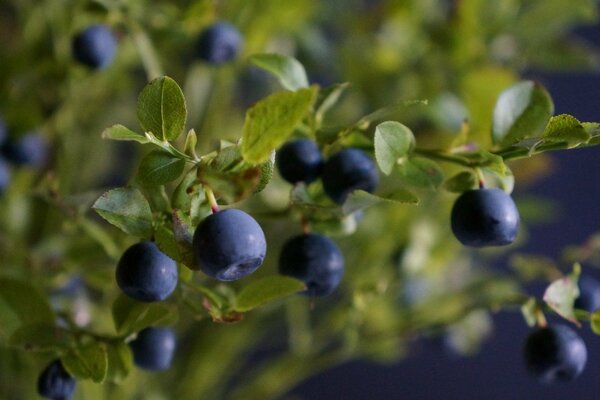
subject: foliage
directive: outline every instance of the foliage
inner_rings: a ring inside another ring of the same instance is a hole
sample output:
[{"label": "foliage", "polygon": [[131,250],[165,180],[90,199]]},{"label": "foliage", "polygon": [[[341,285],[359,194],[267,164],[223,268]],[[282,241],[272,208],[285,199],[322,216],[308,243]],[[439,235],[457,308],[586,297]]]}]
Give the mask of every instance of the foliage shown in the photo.
[{"label": "foliage", "polygon": [[[577,324],[590,319],[593,331],[600,332],[600,314],[573,309],[580,267],[564,275],[558,262],[531,255],[512,255],[511,270],[492,267],[497,252],[464,249],[450,234],[449,212],[456,195],[484,183],[511,193],[520,183],[514,176],[546,152],[600,145],[599,123],[579,121],[571,115],[554,115],[552,97],[539,83],[518,80],[523,67],[594,67],[596,50],[573,40],[568,33],[574,25],[594,22],[598,16],[593,0],[466,0],[455,2],[438,0],[329,2],[312,0],[159,1],[105,0],[13,0],[0,4],[0,89],[0,108],[13,138],[37,129],[53,144],[51,162],[43,168],[13,167],[10,187],[0,198],[0,365],[8,378],[0,379],[0,398],[32,398],[36,376],[49,361],[59,355],[67,371],[80,381],[75,398],[145,398],[151,391],[157,398],[266,399],[280,397],[309,375],[355,357],[389,362],[400,359],[415,336],[447,333],[461,352],[474,352],[489,331],[489,310],[521,310],[528,324],[545,324],[544,313],[553,312]],[[268,238],[267,262],[254,275],[236,282],[220,283],[199,273],[190,249],[194,228],[217,207],[242,208],[259,220]],[[356,191],[340,206],[327,199],[320,183],[292,187],[273,173],[274,153],[285,141],[301,137],[315,140],[326,157],[347,146],[362,149],[372,155],[383,175],[377,192]],[[346,259],[346,275],[335,295],[314,301],[294,294],[305,289],[301,281],[277,275],[277,256],[285,240],[306,227],[336,238]],[[139,303],[119,293],[113,271],[123,250],[139,239],[150,239],[179,264],[179,285],[172,297],[161,303]],[[148,378],[134,368],[129,343],[144,327],[174,326],[180,348],[170,372]],[[118,53],[112,66],[97,72],[76,64],[70,55],[72,35],[93,22],[107,23],[120,37]],[[228,20],[244,34],[244,49],[236,61],[215,68],[193,58],[193,48],[202,29],[216,20]],[[566,266],[598,257],[598,239],[565,251]],[[523,286],[534,279],[550,283],[542,300],[528,296]],[[258,358],[264,347],[280,349]],[[503,250],[516,252],[519,242]]]}]

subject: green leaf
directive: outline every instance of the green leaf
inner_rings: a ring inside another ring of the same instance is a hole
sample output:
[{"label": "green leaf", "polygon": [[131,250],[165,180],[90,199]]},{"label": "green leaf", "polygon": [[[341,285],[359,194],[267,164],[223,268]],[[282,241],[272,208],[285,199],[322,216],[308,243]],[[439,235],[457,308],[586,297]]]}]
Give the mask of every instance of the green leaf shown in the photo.
[{"label": "green leaf", "polygon": [[4,331],[8,333],[22,324],[43,323],[54,324],[55,315],[45,297],[33,286],[30,283],[10,278],[0,278],[0,309],[2,312],[0,315],[0,331]]},{"label": "green leaf", "polygon": [[393,121],[388,121],[380,124],[376,127],[374,139],[375,155],[379,167],[384,174],[389,175],[399,159],[407,156],[413,148],[415,144],[415,140],[414,135],[410,129],[401,123]]},{"label": "green leaf", "polygon": [[152,214],[149,203],[138,189],[132,188],[118,188],[106,192],[96,201],[92,207],[97,213],[110,223],[121,229],[126,233],[142,238],[147,238],[151,237],[153,232],[152,219]]},{"label": "green leaf", "polygon": [[281,92],[275,93],[260,101],[247,111],[243,132],[241,148],[243,159],[253,165],[260,164],[268,160],[272,152],[284,143],[312,106],[316,98],[317,88],[313,87],[293,92]]},{"label": "green leaf", "polygon": [[123,342],[112,342],[107,348],[107,359],[108,363],[107,368],[106,380],[115,383],[119,383],[128,376],[133,367],[133,355],[130,346]]},{"label": "green leaf", "polygon": [[571,115],[561,114],[551,118],[543,133],[543,138],[545,142],[565,142],[569,144],[569,147],[577,146],[578,144],[587,142],[591,136],[577,119]]},{"label": "green leaf", "polygon": [[510,145],[516,143],[525,138],[539,137],[543,132],[554,110],[554,106],[550,96],[544,87],[532,81],[523,81],[509,88],[501,93],[496,103],[493,115],[493,139],[494,143],[502,145]]},{"label": "green leaf", "polygon": [[537,319],[536,315],[538,311],[538,305],[537,301],[535,297],[530,297],[521,307],[521,312],[528,326],[533,327],[536,325]]},{"label": "green leaf", "polygon": [[600,335],[600,310],[597,310],[591,314],[591,320],[590,318],[591,324],[591,328],[593,332],[597,335]]},{"label": "green leaf", "polygon": [[321,126],[323,119],[325,115],[339,100],[341,96],[346,89],[349,85],[348,81],[343,83],[335,84],[329,87],[323,88],[319,91],[317,99],[315,103],[315,119],[318,126]]},{"label": "green leaf", "polygon": [[379,203],[384,202],[400,204],[409,204],[414,205],[418,204],[418,198],[410,191],[403,189],[397,189],[393,192],[384,196],[379,196],[360,190],[355,191],[350,194],[342,207],[345,214],[351,214],[358,211]]},{"label": "green leaf", "polygon": [[246,312],[262,305],[292,294],[307,289],[304,283],[294,278],[276,275],[274,276],[269,276],[258,279],[245,286],[238,294],[235,309],[238,312]]},{"label": "green leaf", "polygon": [[444,188],[450,192],[457,193],[462,193],[468,190],[472,189],[476,187],[478,183],[477,178],[473,172],[468,171],[464,171],[457,174],[451,178],[445,181]]},{"label": "green leaf", "polygon": [[543,300],[558,314],[564,318],[578,325],[580,325],[574,313],[574,304],[575,300],[579,295],[579,289],[576,281],[571,277],[565,277],[556,280],[549,285],[544,293]]},{"label": "green leaf", "polygon": [[67,349],[71,344],[73,338],[70,332],[62,328],[58,327],[53,323],[47,322],[38,322],[36,323],[23,325],[14,332],[11,336],[9,342],[11,346],[20,347],[28,351],[58,351]]},{"label": "green leaf", "polygon": [[169,77],[164,76],[155,79],[148,84],[142,91],[138,99],[137,110],[138,120],[145,131],[152,133],[161,140],[175,140],[181,133],[185,126],[187,112],[184,95],[181,89],[175,81]]},{"label": "green leaf", "polygon": [[102,133],[102,139],[108,139],[122,141],[135,141],[139,143],[144,144],[149,143],[149,139],[144,135],[137,133],[122,125],[117,124],[105,129]]},{"label": "green leaf", "polygon": [[293,91],[309,86],[306,72],[302,64],[297,60],[295,58],[278,54],[264,53],[266,54],[257,54],[250,57],[249,61],[261,68],[269,72],[279,79],[279,81],[284,88]]},{"label": "green leaf", "polygon": [[185,159],[177,158],[166,152],[159,150],[155,150],[146,155],[143,159],[140,165],[137,178],[143,185],[150,186],[158,186],[163,185],[176,179],[182,174],[185,167]]},{"label": "green leaf", "polygon": [[120,294],[113,304],[112,309],[113,320],[115,325],[116,330],[119,335],[127,335],[141,330],[147,327],[161,324],[176,318],[177,309],[165,303],[145,303],[139,302],[130,298],[124,294]]},{"label": "green leaf", "polygon": [[413,186],[435,190],[443,182],[444,178],[442,170],[436,162],[423,157],[412,157],[412,158],[405,160],[399,164],[399,174],[401,177],[403,183]]},{"label": "green leaf", "polygon": [[198,137],[194,129],[190,129],[187,134],[186,137],[184,145],[184,153],[189,156],[195,159],[197,159],[196,148]]},{"label": "green leaf", "polygon": [[97,383],[102,383],[105,379],[107,375],[108,363],[107,344],[102,342],[90,342],[77,347],[67,352],[61,359],[64,368],[73,376],[78,379],[91,379]]}]

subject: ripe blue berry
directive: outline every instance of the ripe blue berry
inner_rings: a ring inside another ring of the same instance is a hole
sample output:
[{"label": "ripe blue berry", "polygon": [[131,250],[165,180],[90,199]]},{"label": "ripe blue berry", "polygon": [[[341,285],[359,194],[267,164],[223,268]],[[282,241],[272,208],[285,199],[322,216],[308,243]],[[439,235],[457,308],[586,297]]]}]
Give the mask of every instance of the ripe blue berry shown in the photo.
[{"label": "ripe blue berry", "polygon": [[511,197],[500,189],[492,188],[466,191],[456,200],[451,213],[451,227],[455,236],[463,245],[475,247],[507,245],[513,242],[517,234],[519,225],[519,214],[516,206]]},{"label": "ripe blue berry", "polygon": [[581,309],[589,312],[593,312],[600,309],[600,282],[588,276],[582,276],[579,280],[578,284],[580,293],[579,297],[575,299],[574,308]]},{"label": "ripe blue berry", "polygon": [[109,66],[112,62],[115,56],[117,48],[117,41],[110,28],[104,25],[98,24],[88,27],[76,35],[73,42],[73,54],[76,60],[85,65],[93,69],[101,69]]},{"label": "ripe blue berry", "polygon": [[366,153],[360,150],[351,148],[345,149],[331,156],[324,164],[322,175],[322,180],[325,192],[335,203],[342,204],[350,193],[356,190],[363,190],[371,193],[376,189],[379,179],[376,165]]},{"label": "ripe blue berry", "polygon": [[37,132],[30,132],[14,140],[9,140],[3,148],[3,154],[5,155],[6,159],[18,165],[25,165],[37,168],[43,167],[47,163],[49,150],[48,142],[44,136]]},{"label": "ripe blue berry", "polygon": [[51,362],[44,370],[39,377],[37,384],[38,394],[43,397],[54,400],[65,400],[71,397],[75,389],[76,383],[75,379],[68,374],[62,365],[61,361],[57,359]]},{"label": "ripe blue berry", "polygon": [[204,219],[197,227],[193,239],[193,246],[195,255],[199,268],[208,275],[222,281],[231,281],[239,279],[253,272],[263,263],[266,253],[266,240],[262,228],[251,216],[241,210],[233,209],[227,209],[213,214]]},{"label": "ripe blue berry", "polygon": [[312,296],[324,296],[330,294],[340,284],[344,271],[344,261],[343,256],[335,243],[327,237],[316,234],[303,234],[288,240],[284,245],[280,254],[279,263],[279,272],[283,275],[291,276],[302,280],[307,286],[306,294]]},{"label": "ripe blue berry", "polygon": [[557,325],[551,327],[538,329],[529,335],[525,343],[524,350],[524,357],[527,370],[542,383],[551,383],[559,381],[570,381],[576,378],[584,369],[587,359],[587,350],[585,344],[578,334],[569,327],[562,325]]},{"label": "ripe blue berry", "polygon": [[130,343],[133,354],[135,364],[142,369],[153,371],[160,371],[168,369],[170,366],[175,352],[176,344],[176,338],[174,332],[168,328],[161,328],[149,327],[139,332],[136,339]]},{"label": "ripe blue berry", "polygon": [[144,302],[149,302],[160,301],[168,298],[177,286],[178,276],[177,263],[159,250],[155,243],[148,241],[144,241],[133,245],[125,251],[118,263],[116,271],[116,276],[117,284],[125,294],[137,300]]},{"label": "ripe blue berry", "polygon": [[4,160],[4,159],[0,157],[0,196],[5,191],[9,184],[11,175],[10,174],[10,170],[8,165]]},{"label": "ripe blue berry", "polygon": [[201,34],[197,49],[199,58],[213,65],[220,65],[232,60],[236,57],[242,45],[242,37],[238,29],[226,22],[218,22],[205,29]]},{"label": "ripe blue berry", "polygon": [[315,142],[307,139],[300,139],[284,144],[276,154],[276,164],[280,174],[285,180],[293,184],[300,182],[308,184],[312,182],[318,178],[321,172],[323,164],[323,159],[318,147]]}]

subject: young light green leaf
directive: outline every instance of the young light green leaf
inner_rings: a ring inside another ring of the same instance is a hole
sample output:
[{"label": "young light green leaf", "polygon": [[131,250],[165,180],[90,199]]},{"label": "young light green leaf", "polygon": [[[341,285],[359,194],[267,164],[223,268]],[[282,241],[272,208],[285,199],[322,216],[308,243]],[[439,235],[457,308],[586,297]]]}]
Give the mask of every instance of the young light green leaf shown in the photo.
[{"label": "young light green leaf", "polygon": [[22,324],[43,323],[54,324],[55,315],[45,297],[33,286],[27,282],[11,278],[0,278],[0,310],[4,311],[0,314],[1,327],[3,331],[9,329],[9,323],[8,319],[11,317]]},{"label": "young light green leaf", "polygon": [[277,77],[282,86],[286,89],[293,91],[309,86],[306,72],[302,64],[297,60],[295,58],[278,54],[266,53],[262,54],[257,54],[250,57],[249,61],[259,67],[269,72]]},{"label": "young light green leaf", "polygon": [[395,189],[392,193],[383,196],[379,196],[360,190],[355,191],[350,194],[342,207],[344,214],[351,214],[355,212],[369,207],[382,202],[386,202],[400,204],[409,204],[414,205],[418,204],[418,198],[411,192],[405,189]]},{"label": "young light green leaf", "polygon": [[399,164],[399,175],[401,176],[402,182],[412,186],[435,190],[444,181],[443,171],[435,161],[421,157],[412,157]]},{"label": "young light green leaf", "polygon": [[105,129],[102,133],[102,139],[108,139],[122,141],[135,141],[139,143],[144,144],[149,143],[149,139],[144,135],[137,133],[122,125],[117,124]]},{"label": "young light green leaf", "polygon": [[196,148],[198,137],[194,129],[190,129],[186,137],[184,147],[184,153],[189,156],[195,159],[197,159]]},{"label": "young light green leaf", "polygon": [[543,136],[544,142],[565,142],[569,144],[569,147],[577,146],[578,144],[587,142],[591,136],[577,119],[570,115],[563,114],[552,117],[550,120],[544,131]]},{"label": "young light green leaf", "polygon": [[536,314],[538,310],[538,306],[537,301],[535,297],[530,297],[521,307],[521,312],[528,326],[533,327],[536,325],[537,319]]},{"label": "young light green leaf", "polygon": [[159,150],[154,150],[144,157],[140,165],[137,178],[142,185],[149,186],[159,186],[170,182],[176,179],[182,174],[185,167],[185,159],[177,158],[166,152]]},{"label": "young light green leaf", "polygon": [[321,126],[323,120],[325,115],[339,100],[341,96],[346,89],[349,85],[348,81],[343,83],[335,84],[329,87],[323,88],[319,91],[317,99],[315,103],[315,119],[317,123],[317,126]]},{"label": "young light green leaf", "polygon": [[78,379],[90,379],[97,383],[101,383],[106,379],[108,365],[107,344],[103,342],[90,342],[74,348],[64,355],[61,360],[64,367],[67,371],[71,375]]},{"label": "young light green leaf", "polygon": [[104,193],[94,204],[92,207],[97,213],[110,223],[121,229],[126,233],[143,238],[147,238],[151,237],[153,232],[152,219],[152,213],[149,203],[138,189],[132,188],[117,188]]},{"label": "young light green leaf", "polygon": [[539,137],[543,132],[554,110],[553,102],[549,94],[544,87],[532,81],[523,81],[507,89],[501,93],[496,103],[493,115],[493,142],[504,146],[513,144],[525,138]]},{"label": "young light green leaf", "polygon": [[574,313],[574,301],[579,295],[579,289],[576,281],[575,281],[570,277],[566,277],[555,280],[548,286],[544,294],[543,299],[557,314],[579,326],[580,325]]},{"label": "young light green leaf", "polygon": [[176,308],[164,303],[144,303],[136,301],[123,294],[121,294],[114,302],[112,308],[112,313],[115,326],[117,333],[121,335],[125,335],[145,329],[144,328],[166,322],[176,318]]},{"label": "young light green leaf", "polygon": [[133,355],[129,345],[121,341],[110,343],[107,348],[107,357],[108,361],[106,379],[108,382],[119,383],[128,376],[133,367]]},{"label": "young light green leaf", "polygon": [[312,106],[316,98],[317,88],[313,87],[291,92],[281,92],[275,93],[257,103],[247,111],[243,132],[241,148],[243,159],[253,165],[260,164],[268,160],[274,150],[284,143]]},{"label": "young light green leaf", "polygon": [[468,190],[475,188],[477,185],[477,179],[474,173],[469,171],[464,171],[457,174],[451,178],[445,181],[444,187],[447,191],[455,193],[462,193]]},{"label": "young light green leaf", "polygon": [[26,324],[17,329],[11,336],[9,340],[10,345],[22,348],[28,351],[59,351],[68,349],[73,338],[70,332],[62,328],[58,327],[53,323],[47,322],[35,322],[37,323]]},{"label": "young light green leaf", "polygon": [[261,278],[254,281],[243,288],[238,295],[236,300],[235,311],[240,312],[246,312],[262,305],[303,290],[307,288],[302,281],[290,277],[275,275]]},{"label": "young light green leaf", "polygon": [[187,115],[185,100],[182,90],[172,78],[165,76],[153,79],[142,91],[138,99],[137,110],[138,119],[141,125],[146,132],[151,132],[157,137],[162,140],[175,140],[181,133],[184,129]]},{"label": "young light green leaf", "polygon": [[376,127],[374,139],[375,155],[379,167],[384,174],[389,175],[399,159],[407,156],[414,146],[415,142],[414,135],[410,129],[401,123],[394,121],[388,121],[380,124]]}]

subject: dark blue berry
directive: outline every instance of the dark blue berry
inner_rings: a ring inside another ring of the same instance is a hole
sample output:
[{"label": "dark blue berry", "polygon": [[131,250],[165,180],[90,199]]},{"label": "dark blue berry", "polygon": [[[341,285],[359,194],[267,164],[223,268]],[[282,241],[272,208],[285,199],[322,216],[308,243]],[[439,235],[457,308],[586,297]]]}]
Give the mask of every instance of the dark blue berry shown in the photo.
[{"label": "dark blue berry", "polygon": [[110,28],[104,25],[99,24],[90,26],[85,29],[76,35],[73,42],[73,53],[76,60],[89,67],[95,69],[101,69],[109,66],[112,62],[115,56],[117,48],[117,40]]},{"label": "dark blue berry", "polygon": [[525,364],[528,371],[542,383],[550,383],[562,381],[571,381],[581,374],[585,366],[587,359],[587,350],[585,344],[578,334],[569,327],[562,325],[558,325],[550,327],[538,329],[529,335],[525,342],[524,351]]},{"label": "dark blue berry", "polygon": [[197,49],[199,58],[213,65],[220,65],[232,60],[236,57],[242,45],[242,37],[239,31],[233,26],[226,22],[218,22],[208,27],[202,32],[199,40]]},{"label": "dark blue berry", "polygon": [[463,193],[456,201],[451,211],[451,227],[455,236],[463,245],[475,247],[508,245],[513,242],[518,232],[519,224],[519,214],[516,206],[511,197],[499,188],[471,190]]},{"label": "dark blue berry", "polygon": [[325,163],[322,174],[322,180],[325,192],[335,203],[342,204],[350,193],[356,190],[363,190],[371,193],[375,190],[379,181],[379,177],[376,165],[366,153],[357,149],[345,149],[330,157]]},{"label": "dark blue berry", "polygon": [[283,275],[291,276],[304,281],[307,287],[305,294],[312,296],[324,296],[333,292],[340,282],[344,273],[344,261],[343,256],[335,243],[327,237],[316,234],[303,234],[288,240],[284,245],[281,251],[279,261],[279,272]]},{"label": "dark blue berry", "polygon": [[48,160],[49,147],[47,139],[44,136],[37,132],[30,132],[14,140],[10,140],[4,145],[3,152],[7,160],[18,165],[25,165],[38,168],[45,166]]},{"label": "dark blue berry", "polygon": [[176,287],[178,282],[178,272],[176,262],[160,251],[156,244],[150,241],[144,241],[133,245],[125,251],[118,263],[116,271],[116,278],[118,285],[125,294],[139,301],[148,302],[161,301],[169,297]]},{"label": "dark blue berry", "polygon": [[266,253],[266,240],[262,228],[251,216],[241,210],[233,209],[227,209],[213,214],[204,219],[197,227],[193,239],[193,246],[195,255],[199,268],[208,275],[222,281],[230,281],[239,279],[253,272],[263,263]]},{"label": "dark blue berry", "polygon": [[589,312],[593,312],[600,309],[600,282],[588,276],[582,276],[579,280],[578,284],[580,293],[579,297],[575,299],[574,308],[581,309]]},{"label": "dark blue berry", "polygon": [[43,397],[54,400],[65,400],[71,397],[75,389],[76,383],[75,379],[68,374],[62,365],[61,361],[57,359],[51,362],[44,370],[39,377],[37,384],[38,394]]},{"label": "dark blue berry", "polygon": [[300,139],[284,144],[276,154],[276,164],[280,174],[285,180],[293,184],[300,182],[308,184],[312,182],[318,178],[321,172],[323,164],[323,159],[318,147],[315,142],[307,139]]},{"label": "dark blue berry", "polygon": [[168,369],[171,365],[172,360],[175,352],[176,344],[176,338],[174,332],[168,328],[163,328],[149,327],[139,332],[136,339],[130,343],[134,359],[135,364],[142,369],[153,371],[160,371]]}]

